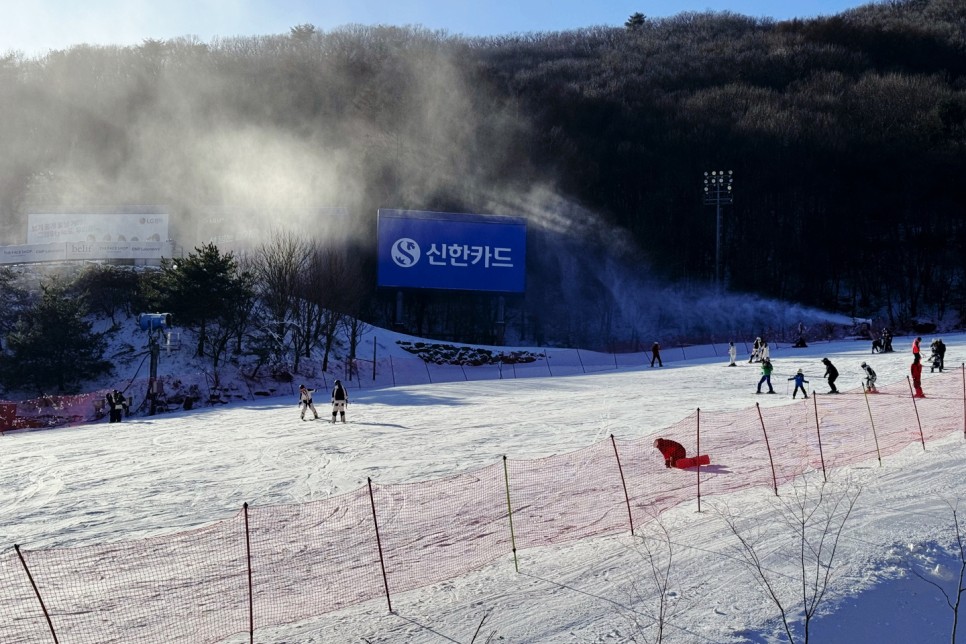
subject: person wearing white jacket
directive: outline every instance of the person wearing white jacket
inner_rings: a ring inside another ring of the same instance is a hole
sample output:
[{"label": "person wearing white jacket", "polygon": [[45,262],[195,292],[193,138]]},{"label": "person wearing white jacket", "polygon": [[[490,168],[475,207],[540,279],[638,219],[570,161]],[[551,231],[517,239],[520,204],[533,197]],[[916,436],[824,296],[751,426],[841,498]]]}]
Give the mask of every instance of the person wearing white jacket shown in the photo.
[{"label": "person wearing white jacket", "polygon": [[299,402],[301,409],[301,420],[306,420],[305,415],[307,410],[311,410],[315,419],[320,418],[312,401],[312,393],[316,390],[307,388],[303,383],[299,388],[300,402]]}]

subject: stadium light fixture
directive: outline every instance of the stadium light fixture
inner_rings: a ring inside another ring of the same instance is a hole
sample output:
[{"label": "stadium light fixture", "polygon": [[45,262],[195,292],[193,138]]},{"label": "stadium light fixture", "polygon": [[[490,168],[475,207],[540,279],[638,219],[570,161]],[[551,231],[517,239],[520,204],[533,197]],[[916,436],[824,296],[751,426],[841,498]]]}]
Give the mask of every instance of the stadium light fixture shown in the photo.
[{"label": "stadium light fixture", "polygon": [[716,170],[704,173],[704,205],[714,204],[716,208],[716,242],[715,265],[715,286],[720,290],[722,285],[721,276],[722,217],[722,205],[729,205],[733,203],[733,171]]}]

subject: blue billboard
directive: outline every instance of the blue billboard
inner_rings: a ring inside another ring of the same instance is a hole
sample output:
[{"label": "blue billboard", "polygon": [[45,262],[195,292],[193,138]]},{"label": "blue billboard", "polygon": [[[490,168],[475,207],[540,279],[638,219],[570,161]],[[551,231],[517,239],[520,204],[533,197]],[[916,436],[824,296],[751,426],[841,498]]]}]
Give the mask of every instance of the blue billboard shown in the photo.
[{"label": "blue billboard", "polygon": [[380,209],[378,213],[377,232],[378,286],[489,291],[513,293],[524,292],[525,286],[526,222],[521,218],[502,216]]}]

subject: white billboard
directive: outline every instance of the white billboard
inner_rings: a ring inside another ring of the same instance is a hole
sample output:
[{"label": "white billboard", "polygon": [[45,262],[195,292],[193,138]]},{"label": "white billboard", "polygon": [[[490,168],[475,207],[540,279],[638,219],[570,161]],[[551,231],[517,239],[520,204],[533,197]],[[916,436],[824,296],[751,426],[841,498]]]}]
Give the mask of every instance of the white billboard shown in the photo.
[{"label": "white billboard", "polygon": [[173,243],[169,241],[161,242],[71,242],[9,246],[0,247],[0,264],[17,264],[41,262],[79,260],[159,260],[163,257],[172,257],[174,250]]},{"label": "white billboard", "polygon": [[66,245],[62,243],[53,243],[49,244],[40,244],[9,246],[0,247],[0,263],[7,264],[43,262],[52,261],[61,261],[66,259]]},{"label": "white billboard", "polygon": [[169,238],[169,217],[167,213],[150,213],[144,214],[117,213],[28,213],[27,245],[72,242],[101,243],[136,242],[166,242]]}]

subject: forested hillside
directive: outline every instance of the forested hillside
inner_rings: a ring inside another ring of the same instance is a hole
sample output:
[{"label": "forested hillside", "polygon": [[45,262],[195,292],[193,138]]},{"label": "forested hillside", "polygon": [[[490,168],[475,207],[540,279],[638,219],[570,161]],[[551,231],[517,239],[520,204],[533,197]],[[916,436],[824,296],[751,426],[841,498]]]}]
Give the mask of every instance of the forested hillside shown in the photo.
[{"label": "forested hillside", "polygon": [[[190,37],[132,47],[75,47],[34,59],[11,53],[0,61],[0,241],[20,244],[32,208],[162,203],[171,209],[175,239],[189,251],[198,242],[196,224],[212,208],[229,209],[241,224],[292,226],[310,236],[329,237],[331,224],[298,216],[315,206],[347,206],[353,218],[346,232],[363,276],[348,287],[367,301],[363,315],[376,324],[392,323],[394,294],[376,290],[372,246],[378,207],[522,215],[530,221],[527,295],[508,299],[508,322],[521,342],[595,344],[648,341],[657,333],[696,338],[760,324],[754,315],[682,323],[673,302],[691,310],[704,306],[716,272],[716,209],[704,203],[703,173],[712,170],[734,171],[734,203],[723,208],[720,255],[727,290],[906,326],[915,318],[946,320],[966,314],[966,208],[960,195],[966,161],[966,4],[956,0],[890,0],[826,18],[776,23],[728,13],[687,13],[659,21],[640,16],[625,27],[470,38],[412,28],[347,26],[327,33],[302,24],[285,34],[201,42]],[[408,293],[405,325],[410,332],[479,341],[492,340],[494,297],[477,295]]]}]

